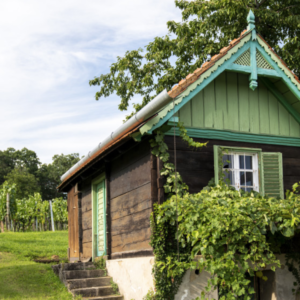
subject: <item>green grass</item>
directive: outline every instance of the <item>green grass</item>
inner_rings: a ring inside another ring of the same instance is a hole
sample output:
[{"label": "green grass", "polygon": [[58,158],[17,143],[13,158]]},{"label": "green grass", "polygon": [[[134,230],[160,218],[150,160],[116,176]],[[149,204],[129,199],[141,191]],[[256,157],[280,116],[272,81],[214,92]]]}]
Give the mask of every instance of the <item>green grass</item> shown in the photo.
[{"label": "green grass", "polygon": [[25,259],[34,259],[40,257],[51,258],[52,255],[57,255],[61,258],[67,258],[68,238],[68,231],[58,231],[54,232],[49,231],[45,232],[27,232],[23,233],[19,232],[14,233],[12,232],[8,232],[0,233],[0,252],[8,252],[14,254],[20,258]]},{"label": "green grass", "polygon": [[49,258],[53,255],[57,255],[64,259],[67,255],[68,239],[68,233],[65,231],[61,232],[44,232],[22,233],[0,233],[0,299],[7,299],[11,300],[22,299],[33,299],[31,300],[44,299],[71,300],[72,296],[54,273],[50,264],[41,264],[33,262],[32,259],[40,257],[45,257]]}]

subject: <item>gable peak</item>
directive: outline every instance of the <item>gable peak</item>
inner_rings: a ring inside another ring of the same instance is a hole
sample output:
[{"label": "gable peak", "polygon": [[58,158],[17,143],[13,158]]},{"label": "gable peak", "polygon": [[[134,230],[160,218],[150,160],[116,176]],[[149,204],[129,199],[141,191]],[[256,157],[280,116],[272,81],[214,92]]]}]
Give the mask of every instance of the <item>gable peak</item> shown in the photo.
[{"label": "gable peak", "polygon": [[248,29],[249,30],[251,30],[255,28],[255,16],[253,12],[251,11],[253,10],[250,10],[247,17]]}]

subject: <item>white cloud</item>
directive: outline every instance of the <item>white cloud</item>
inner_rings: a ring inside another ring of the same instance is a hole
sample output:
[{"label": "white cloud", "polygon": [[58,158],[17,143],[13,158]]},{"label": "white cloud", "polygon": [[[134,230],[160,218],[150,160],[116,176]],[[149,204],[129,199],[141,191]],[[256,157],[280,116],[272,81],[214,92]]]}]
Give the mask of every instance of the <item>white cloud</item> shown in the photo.
[{"label": "white cloud", "polygon": [[84,155],[112,131],[121,124],[125,114],[117,110],[119,99],[114,96],[95,102],[94,97],[97,87],[89,87],[88,80],[107,71],[110,64],[127,50],[136,49],[145,45],[156,36],[167,33],[166,21],[174,19],[180,20],[180,11],[176,9],[173,0],[113,0],[109,1],[99,0],[62,0],[58,1],[18,0],[1,0],[0,5],[0,34],[1,38],[0,57],[0,105],[1,109],[0,126],[0,150],[10,147],[20,148],[25,147],[35,150],[43,162],[50,162],[53,155],[59,153],[79,152]]}]

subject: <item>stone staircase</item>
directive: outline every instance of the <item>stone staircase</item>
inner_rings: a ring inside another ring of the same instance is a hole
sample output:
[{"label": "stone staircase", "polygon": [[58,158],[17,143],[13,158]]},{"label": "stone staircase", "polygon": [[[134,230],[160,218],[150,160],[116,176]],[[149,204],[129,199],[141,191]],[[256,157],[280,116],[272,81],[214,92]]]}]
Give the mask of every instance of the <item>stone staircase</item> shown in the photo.
[{"label": "stone staircase", "polygon": [[68,263],[52,266],[55,273],[59,276],[60,280],[64,283],[70,292],[74,295],[81,295],[83,299],[98,300],[123,300],[123,296],[116,294],[113,289],[111,282],[112,278],[107,275],[107,271],[105,270],[96,269],[93,263]]}]

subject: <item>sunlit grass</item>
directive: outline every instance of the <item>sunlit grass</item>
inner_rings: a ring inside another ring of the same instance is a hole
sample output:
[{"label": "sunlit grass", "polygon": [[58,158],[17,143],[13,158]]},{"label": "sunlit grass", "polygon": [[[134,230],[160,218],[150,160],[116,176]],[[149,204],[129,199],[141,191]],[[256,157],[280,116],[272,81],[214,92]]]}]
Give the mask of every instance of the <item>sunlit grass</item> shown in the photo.
[{"label": "sunlit grass", "polygon": [[66,230],[62,232],[44,232],[22,233],[0,233],[0,299],[16,300],[17,299],[33,299],[31,300],[44,299],[71,300],[72,296],[54,273],[50,265],[36,263],[32,261],[33,258],[44,257],[50,258],[53,255],[57,255],[62,258],[66,258],[67,254],[68,240],[68,234]]},{"label": "sunlit grass", "polygon": [[24,232],[26,233],[16,232],[17,233],[10,232],[0,233],[0,252],[7,252],[15,254],[20,258],[25,259],[34,259],[40,257],[51,258],[52,255],[57,255],[61,258],[67,258],[68,240],[68,231],[58,231],[54,232],[48,231],[46,232]]}]

